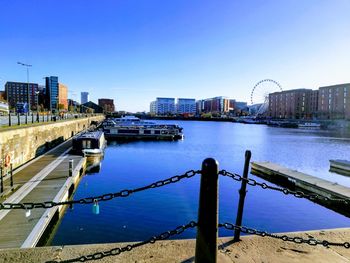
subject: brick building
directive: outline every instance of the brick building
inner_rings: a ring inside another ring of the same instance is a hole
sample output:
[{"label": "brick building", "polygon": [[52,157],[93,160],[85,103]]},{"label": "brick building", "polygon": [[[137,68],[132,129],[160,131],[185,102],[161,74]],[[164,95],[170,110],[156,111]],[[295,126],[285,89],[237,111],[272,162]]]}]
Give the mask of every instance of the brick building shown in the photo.
[{"label": "brick building", "polygon": [[292,90],[288,90],[269,94],[269,99],[268,116],[275,119],[311,119],[316,116],[317,112],[318,98],[318,92],[310,89],[296,89]]},{"label": "brick building", "polygon": [[318,105],[318,117],[321,119],[350,119],[350,83],[345,83],[347,84],[342,84],[329,86],[319,87]]},{"label": "brick building", "polygon": [[98,105],[104,109],[102,110],[106,113],[111,113],[115,111],[115,108],[114,101],[115,100],[111,99],[101,98],[103,99],[98,99]]}]

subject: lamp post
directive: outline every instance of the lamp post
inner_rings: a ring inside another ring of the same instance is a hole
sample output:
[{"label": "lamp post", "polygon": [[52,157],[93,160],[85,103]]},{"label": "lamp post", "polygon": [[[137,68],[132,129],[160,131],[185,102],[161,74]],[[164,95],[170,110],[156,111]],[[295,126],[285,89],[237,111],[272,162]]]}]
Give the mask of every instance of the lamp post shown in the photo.
[{"label": "lamp post", "polygon": [[29,109],[27,114],[29,115],[30,109],[31,111],[30,96],[29,81],[29,67],[32,67],[32,65],[26,64],[21,62],[17,62],[17,64],[21,65],[26,67],[27,71],[27,93],[28,107]]},{"label": "lamp post", "polygon": [[35,92],[36,96],[36,104],[37,118],[37,122],[39,122],[39,111],[38,100],[38,96],[40,92],[41,91],[37,91]]}]

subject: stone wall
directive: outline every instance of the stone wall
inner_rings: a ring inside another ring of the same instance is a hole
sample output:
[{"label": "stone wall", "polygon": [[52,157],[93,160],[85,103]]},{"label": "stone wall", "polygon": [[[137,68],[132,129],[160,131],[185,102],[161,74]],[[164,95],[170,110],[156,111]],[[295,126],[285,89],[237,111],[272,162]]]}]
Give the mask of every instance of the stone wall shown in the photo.
[{"label": "stone wall", "polygon": [[89,117],[78,119],[69,120],[26,127],[22,127],[0,131],[0,161],[4,161],[5,156],[9,154],[14,168],[19,166],[40,155],[56,145],[66,140],[81,131],[89,127],[92,121],[102,121],[105,116],[95,116],[93,117]]}]

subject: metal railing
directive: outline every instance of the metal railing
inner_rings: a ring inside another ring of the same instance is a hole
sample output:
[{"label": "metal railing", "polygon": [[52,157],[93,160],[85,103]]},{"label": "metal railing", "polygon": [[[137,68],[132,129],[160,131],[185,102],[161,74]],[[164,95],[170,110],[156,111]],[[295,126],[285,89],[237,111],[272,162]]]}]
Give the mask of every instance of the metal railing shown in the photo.
[{"label": "metal railing", "polygon": [[17,114],[11,113],[4,115],[0,116],[0,128],[3,127],[7,127],[14,126],[12,127],[23,125],[28,125],[38,123],[43,123],[54,122],[62,120],[74,119],[90,117],[101,115],[102,114],[88,113],[72,113],[56,114],[52,114],[48,112],[44,112],[39,114],[34,112],[28,115],[26,114]]},{"label": "metal railing", "polygon": [[[145,186],[132,189],[126,189],[116,192],[74,200],[69,200],[61,202],[55,202],[51,201],[27,203],[0,203],[0,210],[21,209],[29,210],[39,208],[51,208],[55,206],[68,205],[79,205],[92,204],[97,207],[99,202],[105,202],[117,198],[125,198],[134,194],[142,191],[161,187],[191,178],[197,175],[201,175],[199,199],[198,222],[193,221],[152,237],[147,240],[122,247],[117,247],[112,249],[61,261],[46,261],[51,263],[64,262],[83,262],[97,260],[105,257],[114,256],[133,250],[135,248],[148,244],[152,244],[160,240],[164,240],[180,234],[190,228],[197,227],[196,245],[195,252],[195,262],[200,263],[204,262],[217,263],[218,240],[218,229],[223,228],[234,232],[233,242],[239,242],[241,233],[249,234],[278,239],[287,242],[292,242],[298,244],[306,244],[312,246],[320,245],[325,247],[336,246],[350,249],[350,244],[348,241],[342,242],[334,242],[312,238],[292,237],[285,235],[278,235],[247,227],[242,225],[244,202],[247,190],[246,189],[247,185],[254,187],[258,186],[263,189],[277,191],[286,195],[291,195],[297,198],[304,198],[313,201],[317,199],[331,201],[348,205],[350,200],[348,199],[331,198],[312,193],[307,194],[303,192],[273,186],[248,178],[249,166],[251,155],[251,151],[246,151],[243,176],[223,170],[219,170],[219,164],[215,159],[209,158],[203,161],[201,170],[190,170],[180,175],[176,175],[172,177],[149,184]],[[236,221],[235,225],[229,222],[222,223],[218,223],[218,182],[219,176],[229,177],[234,181],[241,182],[241,187],[239,191],[239,198]]]}]

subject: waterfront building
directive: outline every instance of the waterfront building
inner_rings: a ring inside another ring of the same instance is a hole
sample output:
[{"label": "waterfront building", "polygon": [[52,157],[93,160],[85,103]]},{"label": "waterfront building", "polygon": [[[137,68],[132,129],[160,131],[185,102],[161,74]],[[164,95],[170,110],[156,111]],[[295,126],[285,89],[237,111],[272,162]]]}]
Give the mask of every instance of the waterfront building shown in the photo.
[{"label": "waterfront building", "polygon": [[177,101],[177,114],[183,114],[194,115],[196,112],[196,103],[195,99],[182,98],[178,98]]},{"label": "waterfront building", "polygon": [[67,86],[61,83],[59,83],[59,88],[58,97],[59,97],[58,101],[59,105],[59,109],[68,110],[68,90]]},{"label": "waterfront building", "polygon": [[[5,98],[8,102],[10,108],[15,108],[16,104],[20,102],[23,103],[28,103],[28,97],[29,97],[31,106],[31,108],[35,108],[38,100],[38,97],[36,93],[38,90],[38,84],[36,83],[29,83],[29,91],[28,89],[28,83],[20,82],[6,82],[5,87]],[[28,92],[29,92],[29,96],[28,96]]]},{"label": "waterfront building", "polygon": [[203,112],[207,113],[211,112],[212,113],[227,113],[231,111],[232,110],[234,110],[235,100],[230,99],[226,97],[220,96],[219,97],[209,98],[210,99],[205,99],[203,104]]},{"label": "waterfront building", "polygon": [[104,109],[102,110],[106,113],[110,113],[115,112],[115,108],[114,101],[113,99],[100,98],[102,99],[98,99],[98,105]]},{"label": "waterfront building", "polygon": [[157,115],[170,115],[175,114],[175,99],[173,98],[165,98],[157,97],[155,102],[153,104],[151,103],[155,111],[154,113]]},{"label": "waterfront building", "polygon": [[89,92],[81,92],[81,104],[87,103],[89,100]]},{"label": "waterfront building", "polygon": [[156,105],[156,101],[152,101],[150,104],[150,113],[152,114],[156,114],[157,110]]},{"label": "waterfront building", "polygon": [[310,119],[316,116],[317,110],[317,91],[309,89],[293,89],[269,94],[268,117],[276,119]]},{"label": "waterfront building", "polygon": [[196,115],[199,115],[197,116],[201,115],[202,111],[203,113],[204,107],[204,100],[197,100],[196,103]]},{"label": "waterfront building", "polygon": [[344,83],[346,84],[341,84],[329,86],[320,87],[318,95],[318,117],[322,119],[350,119],[350,83]]},{"label": "waterfront building", "polygon": [[58,77],[56,76],[45,77],[46,89],[46,95],[45,93],[46,100],[46,104],[45,106],[51,111],[58,111],[59,92],[59,88]]}]

